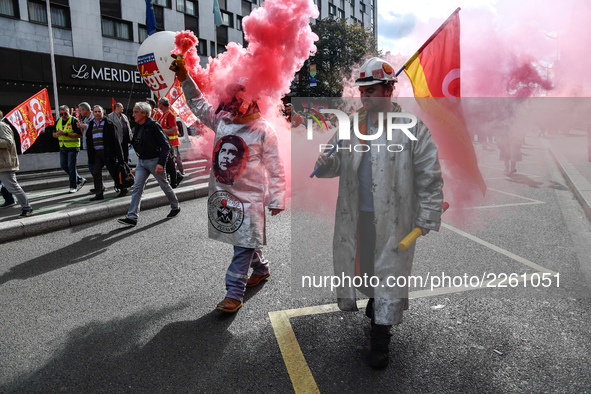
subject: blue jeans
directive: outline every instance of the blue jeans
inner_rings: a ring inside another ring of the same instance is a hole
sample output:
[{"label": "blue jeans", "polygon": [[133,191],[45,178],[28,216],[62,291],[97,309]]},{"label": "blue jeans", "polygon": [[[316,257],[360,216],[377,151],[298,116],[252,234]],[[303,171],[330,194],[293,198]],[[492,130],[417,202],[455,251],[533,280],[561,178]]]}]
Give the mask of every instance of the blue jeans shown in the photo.
[{"label": "blue jeans", "polygon": [[260,249],[246,248],[238,246],[234,246],[234,256],[226,274],[226,283],[227,297],[237,300],[242,301],[248,277],[248,271],[250,267],[254,268],[252,274],[263,275],[269,273],[269,266],[268,262],[264,257]]},{"label": "blue jeans", "polygon": [[5,187],[7,191],[13,194],[17,199],[23,210],[31,210],[31,206],[25,193],[20,186],[17,181],[16,176],[14,170],[9,172],[0,172],[0,183]]},{"label": "blue jeans", "polygon": [[162,171],[160,174],[156,174],[155,171],[159,158],[145,160],[139,159],[138,163],[135,170],[135,178],[132,195],[131,204],[128,212],[127,217],[131,219],[137,220],[140,209],[141,199],[147,180],[150,174],[154,176],[160,187],[164,192],[168,199],[171,205],[171,209],[179,209],[179,203],[177,198],[166,177],[166,172]]},{"label": "blue jeans", "polygon": [[60,149],[60,166],[69,176],[69,181],[70,189],[76,189],[78,184],[82,182],[83,178],[77,173],[76,164],[77,166],[77,159],[79,151],[73,149],[71,150],[66,150]]}]

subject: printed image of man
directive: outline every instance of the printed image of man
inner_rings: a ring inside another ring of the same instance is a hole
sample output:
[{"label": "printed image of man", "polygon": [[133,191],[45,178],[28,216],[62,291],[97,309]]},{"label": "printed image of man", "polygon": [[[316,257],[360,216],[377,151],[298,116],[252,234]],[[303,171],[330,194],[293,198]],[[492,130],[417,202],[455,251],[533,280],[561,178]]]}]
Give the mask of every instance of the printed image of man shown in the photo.
[{"label": "printed image of man", "polygon": [[214,153],[214,158],[213,169],[216,180],[221,183],[229,185],[232,185],[234,181],[240,174],[244,168],[244,161],[248,155],[248,151],[242,139],[234,135],[229,135],[220,139]]}]

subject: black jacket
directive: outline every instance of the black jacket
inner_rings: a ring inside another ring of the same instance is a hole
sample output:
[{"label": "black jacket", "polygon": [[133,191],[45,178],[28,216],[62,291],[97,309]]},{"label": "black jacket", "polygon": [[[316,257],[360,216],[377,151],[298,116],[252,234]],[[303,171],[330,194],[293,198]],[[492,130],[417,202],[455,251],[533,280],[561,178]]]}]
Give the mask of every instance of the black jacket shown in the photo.
[{"label": "black jacket", "polygon": [[[123,163],[124,162],[122,149],[115,131],[113,123],[105,117],[103,117],[104,122],[103,131],[103,142],[106,161],[116,162],[115,161]],[[93,143],[92,131],[94,126],[94,121],[90,121],[86,134],[86,142],[88,157],[90,163],[94,163],[94,155],[95,151]]]},{"label": "black jacket", "polygon": [[[136,123],[133,129],[133,134],[131,143],[136,153],[140,159],[145,160],[151,159],[159,157],[158,164],[165,166],[171,148],[168,137],[164,133],[160,125],[151,118],[147,118],[146,122],[142,125]],[[143,125],[143,133],[139,132]]]}]

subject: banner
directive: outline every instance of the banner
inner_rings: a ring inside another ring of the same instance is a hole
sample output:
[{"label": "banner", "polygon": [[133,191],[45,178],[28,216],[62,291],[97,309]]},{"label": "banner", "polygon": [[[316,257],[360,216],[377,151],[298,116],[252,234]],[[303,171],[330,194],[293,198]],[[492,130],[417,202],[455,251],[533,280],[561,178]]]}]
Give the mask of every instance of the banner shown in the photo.
[{"label": "banner", "polygon": [[433,138],[438,148],[441,160],[449,160],[454,167],[452,172],[460,178],[460,174],[465,174],[485,193],[486,185],[480,172],[472,141],[465,124],[460,101],[460,24],[458,8],[412,57],[403,67],[412,84],[415,96],[420,107],[427,116],[420,116],[429,127]]},{"label": "banner", "polygon": [[184,124],[188,127],[192,125],[197,121],[197,117],[193,113],[187,105],[185,96],[183,92],[179,81],[176,78],[174,84],[169,91],[166,96],[169,100],[171,104],[171,110],[175,115],[180,117]]},{"label": "banner", "polygon": [[116,111],[115,110],[116,101],[112,96],[112,112]]},{"label": "banner", "polygon": [[46,127],[54,124],[47,88],[39,92],[18,106],[6,115],[6,119],[16,128],[19,134],[21,142],[21,151],[24,153],[35,141],[40,133],[44,132]]}]

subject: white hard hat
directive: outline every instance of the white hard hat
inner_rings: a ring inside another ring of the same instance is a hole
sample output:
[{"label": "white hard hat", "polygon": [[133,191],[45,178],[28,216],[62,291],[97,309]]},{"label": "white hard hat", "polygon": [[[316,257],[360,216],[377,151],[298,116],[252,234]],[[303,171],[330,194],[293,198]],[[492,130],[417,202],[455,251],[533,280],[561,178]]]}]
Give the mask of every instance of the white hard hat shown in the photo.
[{"label": "white hard hat", "polygon": [[388,82],[398,82],[393,67],[387,62],[377,57],[374,57],[367,60],[362,66],[359,71],[359,75],[353,86],[365,86]]}]

